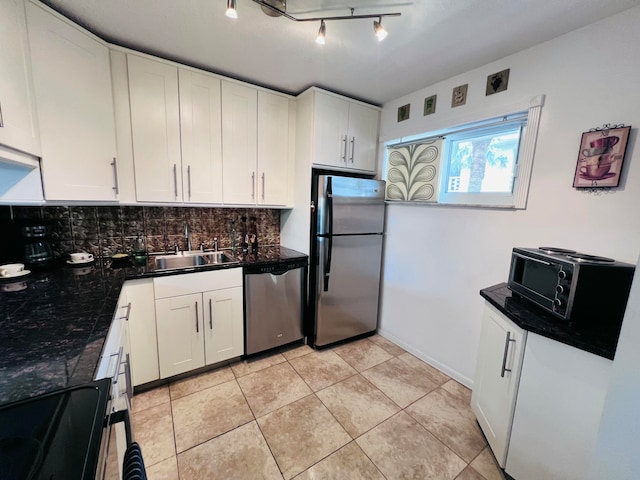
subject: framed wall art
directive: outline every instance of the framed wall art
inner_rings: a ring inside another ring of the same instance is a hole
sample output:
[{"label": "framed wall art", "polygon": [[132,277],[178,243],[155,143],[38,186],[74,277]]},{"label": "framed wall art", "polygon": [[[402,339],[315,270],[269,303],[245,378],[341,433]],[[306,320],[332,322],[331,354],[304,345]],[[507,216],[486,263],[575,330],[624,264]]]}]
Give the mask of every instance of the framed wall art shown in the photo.
[{"label": "framed wall art", "polygon": [[508,86],[509,79],[510,69],[506,69],[499,72],[492,74],[487,77],[486,92],[486,96],[501,92],[507,90]]},{"label": "framed wall art", "polygon": [[426,97],[424,101],[424,111],[423,116],[429,115],[435,113],[436,107],[436,103],[437,95],[431,95],[433,96]]},{"label": "framed wall art", "polygon": [[619,186],[621,172],[631,126],[605,124],[603,127],[596,128],[582,134],[579,150],[578,159],[574,176],[573,187],[578,188],[607,188]]},{"label": "framed wall art", "polygon": [[456,107],[464,105],[466,102],[467,96],[468,84],[466,84],[455,87],[452,92],[452,100],[451,107]]},{"label": "framed wall art", "polygon": [[397,122],[400,122],[409,119],[410,115],[410,104],[407,104],[400,107],[398,107],[397,118]]}]

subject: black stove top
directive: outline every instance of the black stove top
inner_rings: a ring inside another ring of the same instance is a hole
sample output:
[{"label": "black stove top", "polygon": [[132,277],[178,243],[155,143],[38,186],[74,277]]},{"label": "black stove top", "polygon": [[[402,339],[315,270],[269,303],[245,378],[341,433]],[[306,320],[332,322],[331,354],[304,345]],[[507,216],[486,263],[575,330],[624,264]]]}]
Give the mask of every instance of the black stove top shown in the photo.
[{"label": "black stove top", "polygon": [[0,408],[0,477],[4,480],[21,480],[94,479],[97,465],[105,416],[107,409],[110,380],[104,379],[86,385],[62,390],[24,401],[8,404]]}]

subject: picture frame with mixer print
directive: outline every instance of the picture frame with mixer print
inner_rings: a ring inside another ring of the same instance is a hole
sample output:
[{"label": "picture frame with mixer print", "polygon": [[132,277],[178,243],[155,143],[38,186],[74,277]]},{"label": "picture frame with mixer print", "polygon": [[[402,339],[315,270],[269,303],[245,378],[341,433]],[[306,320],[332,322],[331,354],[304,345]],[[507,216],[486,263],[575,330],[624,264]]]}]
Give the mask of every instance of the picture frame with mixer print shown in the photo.
[{"label": "picture frame with mixer print", "polygon": [[606,188],[617,187],[619,183],[631,126],[615,125],[606,125],[583,133],[580,146],[573,184],[573,188]]}]

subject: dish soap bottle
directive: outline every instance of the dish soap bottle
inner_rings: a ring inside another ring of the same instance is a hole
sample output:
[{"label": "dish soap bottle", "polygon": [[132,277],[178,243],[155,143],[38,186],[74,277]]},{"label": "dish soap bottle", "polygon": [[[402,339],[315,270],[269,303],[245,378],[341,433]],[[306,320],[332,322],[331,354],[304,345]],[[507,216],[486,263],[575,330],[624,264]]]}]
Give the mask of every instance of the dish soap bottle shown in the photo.
[{"label": "dish soap bottle", "polygon": [[134,252],[134,260],[138,263],[142,263],[146,262],[146,249],[144,240],[141,234],[139,232],[135,241]]}]

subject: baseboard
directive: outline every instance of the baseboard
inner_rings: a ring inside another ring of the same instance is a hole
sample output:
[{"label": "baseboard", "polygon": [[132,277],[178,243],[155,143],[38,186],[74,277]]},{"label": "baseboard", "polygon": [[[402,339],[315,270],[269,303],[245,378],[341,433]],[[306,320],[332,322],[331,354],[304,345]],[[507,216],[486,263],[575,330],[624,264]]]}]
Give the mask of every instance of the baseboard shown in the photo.
[{"label": "baseboard", "polygon": [[425,353],[413,347],[389,332],[383,329],[379,329],[378,334],[398,345],[408,352],[424,361],[435,368],[462,384],[471,389],[473,386],[473,380],[457,371],[434,359]]}]

